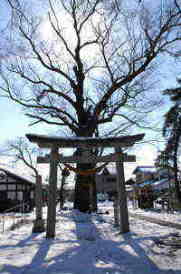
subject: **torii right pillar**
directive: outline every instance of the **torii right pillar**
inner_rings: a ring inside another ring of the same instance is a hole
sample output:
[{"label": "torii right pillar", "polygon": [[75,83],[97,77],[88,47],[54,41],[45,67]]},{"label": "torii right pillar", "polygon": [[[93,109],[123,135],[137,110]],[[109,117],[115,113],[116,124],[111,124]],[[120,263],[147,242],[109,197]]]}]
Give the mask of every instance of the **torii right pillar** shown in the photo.
[{"label": "torii right pillar", "polygon": [[125,186],[124,166],[123,161],[123,156],[120,156],[122,152],[121,148],[115,148],[115,151],[118,155],[119,161],[116,161],[117,175],[117,204],[118,208],[117,208],[119,216],[118,219],[121,233],[125,233],[129,232],[129,226],[128,213],[127,200],[127,196]]}]

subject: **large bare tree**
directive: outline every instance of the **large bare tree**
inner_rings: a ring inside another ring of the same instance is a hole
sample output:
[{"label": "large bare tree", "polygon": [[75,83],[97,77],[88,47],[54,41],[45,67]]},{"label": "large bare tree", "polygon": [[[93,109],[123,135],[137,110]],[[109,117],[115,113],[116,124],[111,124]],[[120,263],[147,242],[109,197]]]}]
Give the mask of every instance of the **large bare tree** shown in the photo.
[{"label": "large bare tree", "polygon": [[[1,78],[0,87],[3,94],[15,102],[23,106],[25,113],[31,120],[32,125],[42,123],[57,126],[63,130],[65,128],[68,135],[88,137],[103,135],[111,135],[126,132],[132,126],[138,126],[148,124],[146,113],[150,112],[157,104],[158,96],[154,92],[153,83],[156,79],[154,73],[160,62],[164,61],[167,53],[177,53],[181,37],[181,15],[179,2],[175,0],[165,1],[158,0],[148,5],[147,1],[127,0],[120,1],[92,0],[63,0],[55,1],[49,0],[41,1],[3,0],[8,3],[11,11],[11,18],[10,31],[6,33],[6,39],[11,45],[11,53],[7,59],[1,62]],[[77,176],[75,206],[83,211],[88,210],[89,206],[89,193],[81,176]],[[90,166],[78,166],[85,169]]]}]

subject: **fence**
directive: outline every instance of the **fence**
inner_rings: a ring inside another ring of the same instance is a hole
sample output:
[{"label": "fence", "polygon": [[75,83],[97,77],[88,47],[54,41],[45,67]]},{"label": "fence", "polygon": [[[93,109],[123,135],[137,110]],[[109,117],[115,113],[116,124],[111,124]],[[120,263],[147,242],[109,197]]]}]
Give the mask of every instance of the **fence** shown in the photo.
[{"label": "fence", "polygon": [[[24,202],[18,205],[8,209],[3,212],[0,217],[1,231],[3,233],[7,230],[16,226],[17,224],[22,222],[25,221],[25,216],[26,218],[25,212],[26,214],[26,208],[29,204],[29,202]],[[20,209],[20,213],[16,213],[16,216],[15,214],[11,214],[9,213],[18,210],[16,209]],[[6,229],[5,225],[6,221],[12,225],[9,225],[7,229]]]}]

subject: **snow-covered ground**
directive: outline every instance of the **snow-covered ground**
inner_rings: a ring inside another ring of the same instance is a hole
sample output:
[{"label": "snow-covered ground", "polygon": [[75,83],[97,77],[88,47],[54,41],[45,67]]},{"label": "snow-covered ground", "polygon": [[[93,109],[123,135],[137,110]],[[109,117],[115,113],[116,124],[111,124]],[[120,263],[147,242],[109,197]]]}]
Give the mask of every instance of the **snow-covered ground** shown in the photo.
[{"label": "snow-covered ground", "polygon": [[[147,274],[154,273],[181,274],[181,231],[171,228],[161,226],[131,217],[130,218],[130,232],[125,234],[120,234],[118,229],[113,226],[112,203],[108,203],[100,203],[99,207],[102,212],[109,211],[110,214],[91,215],[87,214],[82,214],[76,211],[70,210],[59,212],[57,214],[56,235],[55,239],[47,240],[44,233],[36,234],[32,234],[32,224],[26,224],[17,229],[0,234],[0,273],[4,274],[94,274],[104,273],[105,274],[118,274],[122,273],[129,274]],[[172,246],[163,244],[163,240],[172,238],[180,242],[180,249]],[[179,214],[173,214],[172,221],[175,217],[175,222],[179,222],[181,218]],[[159,219],[167,218],[165,214],[159,213]],[[171,214],[168,214],[168,220],[171,221]],[[26,217],[30,220],[31,216]],[[158,217],[158,213],[154,214]]]},{"label": "snow-covered ground", "polygon": [[175,210],[174,214],[169,213],[165,211],[161,212],[152,211],[148,210],[138,209],[129,208],[129,211],[132,213],[134,213],[138,215],[146,216],[155,218],[170,222],[181,224],[181,212],[176,212]]},{"label": "snow-covered ground", "polygon": [[[145,210],[138,208],[133,208],[133,205],[131,201],[128,201],[128,204],[129,212],[133,213],[133,214],[145,216],[156,218],[166,221],[176,223],[181,224],[181,212],[175,211],[174,210],[174,214],[168,213],[166,210],[162,211],[161,210],[161,206],[157,205],[155,209],[156,210],[151,210],[145,209]],[[104,208],[104,206],[106,211],[106,207],[110,212],[113,212],[113,209],[112,202],[106,202],[101,204],[101,208]]]}]

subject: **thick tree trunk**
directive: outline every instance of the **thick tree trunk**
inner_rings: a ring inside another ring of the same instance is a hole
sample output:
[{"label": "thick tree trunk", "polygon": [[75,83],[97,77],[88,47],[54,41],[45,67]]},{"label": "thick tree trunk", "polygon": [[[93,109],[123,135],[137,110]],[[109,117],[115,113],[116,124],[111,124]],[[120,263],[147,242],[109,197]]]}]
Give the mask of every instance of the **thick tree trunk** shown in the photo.
[{"label": "thick tree trunk", "polygon": [[[90,209],[90,200],[89,183],[89,176],[84,176],[77,174],[76,179],[75,196],[74,204],[74,208],[79,210],[82,212],[88,212]],[[90,168],[90,164],[77,164],[77,168],[82,170],[86,170]]]},{"label": "thick tree trunk", "polygon": [[[75,189],[75,193],[74,208],[77,209],[82,212],[88,212],[97,210],[97,199],[96,197],[97,195],[95,177],[93,174],[90,176],[85,176],[79,175],[77,174],[76,178]],[[82,114],[80,121],[82,121],[79,123],[84,125],[83,126],[79,131],[78,137],[92,137],[95,130],[97,126],[96,123],[97,123],[95,119],[92,120],[92,117],[90,113],[87,112]],[[84,164],[77,164],[77,168],[80,170],[85,170],[91,169],[95,167],[95,164],[90,163]],[[77,154],[83,155],[82,154],[83,150],[81,149],[77,149]],[[90,193],[94,194],[93,195],[93,206],[91,206],[91,200]],[[90,184],[92,184],[92,189],[90,192]],[[84,126],[87,125],[87,128]]]},{"label": "thick tree trunk", "polygon": [[[82,212],[88,212],[95,211],[97,210],[96,187],[95,177],[96,176],[92,175],[85,176],[77,174],[76,178],[75,193],[74,208],[77,209]],[[95,166],[92,164],[77,164],[77,168],[81,170],[86,170],[91,169]],[[92,202],[91,200],[90,193],[92,193]],[[92,185],[92,189],[90,192],[90,188]]]}]

